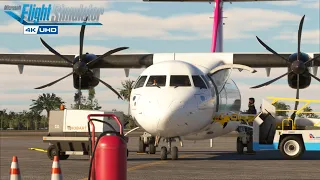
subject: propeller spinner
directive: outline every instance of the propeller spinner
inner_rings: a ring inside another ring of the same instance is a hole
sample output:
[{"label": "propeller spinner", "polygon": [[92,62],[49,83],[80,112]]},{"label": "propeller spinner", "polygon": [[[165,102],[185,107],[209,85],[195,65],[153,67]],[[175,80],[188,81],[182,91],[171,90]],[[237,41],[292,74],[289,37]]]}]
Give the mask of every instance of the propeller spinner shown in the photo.
[{"label": "propeller spinner", "polygon": [[[72,72],[61,78],[45,85],[35,88],[36,89],[40,89],[51,86],[52,85],[60,81],[73,74],[75,74],[79,76],[79,94],[81,94],[81,78],[84,74],[88,74],[106,86],[116,94],[117,94],[118,98],[123,99],[119,93],[107,83],[103,81],[97,77],[94,76],[93,73],[86,73],[89,71],[93,68],[95,64],[104,58],[108,56],[113,55],[112,54],[122,50],[128,49],[128,47],[121,47],[111,50],[100,56],[88,62],[84,62],[86,54],[83,54],[83,44],[85,28],[85,24],[81,26],[80,37],[80,46],[78,59],[80,60],[76,61],[76,60],[72,61],[67,58],[59,53],[50,46],[41,38],[40,39],[42,43],[49,51],[63,59],[72,66],[73,69]],[[88,17],[84,20],[84,24],[86,22]],[[79,106],[80,104],[81,96],[79,99]]]}]

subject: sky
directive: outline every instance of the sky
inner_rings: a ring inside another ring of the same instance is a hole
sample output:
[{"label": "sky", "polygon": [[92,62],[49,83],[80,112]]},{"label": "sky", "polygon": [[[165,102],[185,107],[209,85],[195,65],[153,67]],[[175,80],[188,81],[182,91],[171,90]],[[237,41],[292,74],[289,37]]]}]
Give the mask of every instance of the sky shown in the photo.
[{"label": "sky", "polygon": [[[86,26],[84,42],[84,51],[90,53],[101,54],[113,48],[124,46],[131,47],[121,53],[187,53],[210,52],[211,45],[212,15],[214,4],[204,3],[158,3],[142,2],[142,0],[125,1],[80,1],[85,6],[91,4],[95,7],[104,7],[105,11],[99,20],[104,26]],[[300,20],[304,14],[306,15],[302,35],[302,51],[311,53],[320,52],[320,23],[319,0],[302,0],[293,2],[253,2],[224,4],[224,52],[267,52],[254,37],[257,36],[279,53],[295,52],[297,48],[297,33]],[[42,93],[55,93],[65,101],[68,109],[73,101],[74,92],[72,76],[50,87],[40,90],[35,90],[34,88],[51,82],[71,72],[70,68],[39,67],[25,66],[23,74],[19,73],[17,66],[0,64],[0,108],[18,112],[30,109],[31,99],[35,99]],[[22,31],[23,25],[10,17],[1,10],[0,15],[0,53],[43,53],[52,54],[40,43],[40,36],[51,46],[61,53],[68,54],[78,54],[80,26],[59,26],[59,35],[24,35]],[[284,68],[272,68],[270,77],[267,77],[265,68],[259,68],[254,75],[247,72],[234,71],[231,76],[240,90],[242,98],[241,110],[247,110],[248,97],[255,97],[257,109],[262,99],[269,96],[294,98],[296,91],[288,86],[286,77],[266,87],[257,89],[250,89],[251,86],[257,85],[277,77],[288,70]],[[127,113],[128,103],[118,99],[116,95],[100,83],[96,88],[96,95],[103,110],[108,111],[114,109]],[[118,90],[121,86],[121,82],[128,79],[135,80],[144,69],[130,69],[130,76],[126,77],[123,69],[101,69],[101,79],[105,81]],[[311,85],[306,89],[300,91],[300,99],[320,99],[320,83],[312,79]],[[79,1],[47,1],[46,3],[59,4],[63,3],[67,6],[79,7]],[[24,2],[10,1],[0,1],[0,6],[17,4],[21,4]],[[42,4],[42,1],[26,1],[30,3]],[[310,105],[320,111],[320,105]],[[87,95],[87,90],[82,92]]]}]

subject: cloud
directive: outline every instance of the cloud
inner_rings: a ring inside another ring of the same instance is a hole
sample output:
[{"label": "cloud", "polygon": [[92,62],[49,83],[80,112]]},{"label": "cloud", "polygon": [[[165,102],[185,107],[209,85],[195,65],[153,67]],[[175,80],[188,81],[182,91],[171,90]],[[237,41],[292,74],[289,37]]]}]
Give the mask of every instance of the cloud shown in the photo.
[{"label": "cloud", "polygon": [[[320,39],[320,31],[319,29],[315,29],[313,30],[303,30],[301,40],[302,44],[315,44],[319,45]],[[277,36],[273,37],[273,39],[278,40],[288,40],[293,43],[297,43],[297,32],[279,32],[281,33]]]},{"label": "cloud", "polygon": [[150,10],[150,8],[146,7],[132,6],[134,7],[129,7],[128,10],[130,11],[145,12]]},{"label": "cloud", "polygon": [[278,1],[266,2],[269,4],[283,6],[295,6],[301,3],[301,2],[294,0],[290,1]]},{"label": "cloud", "polygon": [[320,6],[320,1],[318,0],[311,0],[307,1],[303,0],[294,0],[290,1],[280,1],[266,2],[269,4],[281,6],[297,6],[299,5],[300,7],[307,8],[319,8]]},{"label": "cloud", "polygon": [[[100,18],[100,22],[105,25],[101,26],[91,26],[86,28],[86,38],[92,38],[104,40],[111,37],[120,37],[125,38],[130,37],[166,40],[194,40],[211,38],[212,30],[212,19],[210,19],[211,13],[183,14],[178,14],[167,17],[144,15],[134,12],[107,11]],[[270,10],[255,8],[232,8],[230,9],[225,9],[225,16],[229,17],[225,20],[225,30],[224,34],[225,39],[235,39],[251,37],[253,31],[262,31],[271,28],[280,26],[287,22],[298,22],[301,17],[298,15],[288,12],[276,10]],[[21,33],[21,24],[15,21],[8,24],[0,26],[0,32],[13,33]],[[71,27],[59,26],[59,37],[64,36],[78,36],[79,29],[79,27]],[[246,23],[246,27],[242,25]]]},{"label": "cloud", "polygon": [[314,1],[316,2],[304,3],[303,3],[302,7],[307,8],[312,8],[319,9],[320,7],[320,1],[318,0]]}]

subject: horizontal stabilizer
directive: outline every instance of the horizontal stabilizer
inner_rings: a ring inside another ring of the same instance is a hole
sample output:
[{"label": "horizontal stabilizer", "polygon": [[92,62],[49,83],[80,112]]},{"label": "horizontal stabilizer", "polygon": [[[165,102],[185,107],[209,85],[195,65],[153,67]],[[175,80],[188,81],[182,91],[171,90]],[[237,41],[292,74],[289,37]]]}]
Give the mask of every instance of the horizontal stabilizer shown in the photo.
[{"label": "horizontal stabilizer", "polygon": [[23,74],[24,65],[18,65],[19,73],[22,74]]}]

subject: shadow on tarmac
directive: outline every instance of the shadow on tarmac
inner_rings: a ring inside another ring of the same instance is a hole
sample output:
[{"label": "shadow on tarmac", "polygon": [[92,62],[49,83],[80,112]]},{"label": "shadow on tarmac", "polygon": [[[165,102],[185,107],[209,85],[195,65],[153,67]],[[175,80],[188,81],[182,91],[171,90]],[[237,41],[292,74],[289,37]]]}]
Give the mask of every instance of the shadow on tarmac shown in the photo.
[{"label": "shadow on tarmac", "polygon": [[[243,154],[241,155],[236,152],[232,151],[225,151],[223,152],[219,151],[181,151],[179,155],[182,157],[174,161],[197,161],[206,160],[204,161],[213,160],[248,160],[286,160],[279,151],[260,151],[255,153],[257,154]],[[134,157],[130,157],[130,153],[127,161],[155,161],[160,160],[160,152],[156,152],[158,153],[152,155],[148,154],[140,155],[134,155]],[[305,160],[320,160],[320,152],[316,152],[308,151],[303,154],[300,159],[296,160],[292,160],[294,161]],[[171,161],[171,157],[169,154],[167,160]]]}]

